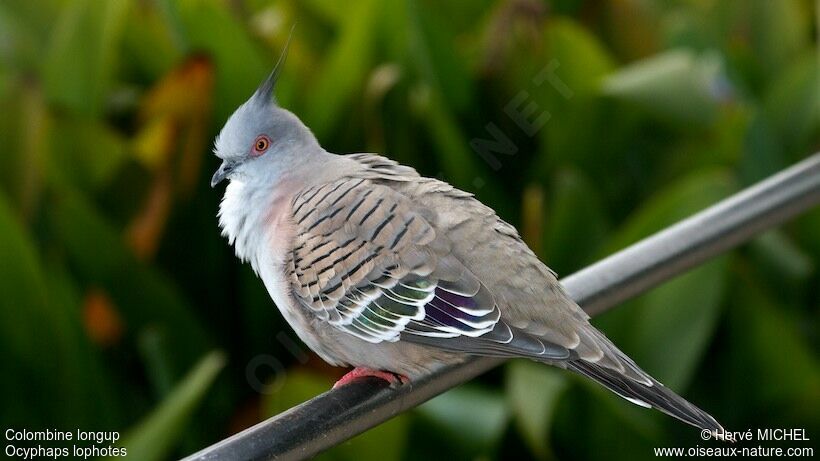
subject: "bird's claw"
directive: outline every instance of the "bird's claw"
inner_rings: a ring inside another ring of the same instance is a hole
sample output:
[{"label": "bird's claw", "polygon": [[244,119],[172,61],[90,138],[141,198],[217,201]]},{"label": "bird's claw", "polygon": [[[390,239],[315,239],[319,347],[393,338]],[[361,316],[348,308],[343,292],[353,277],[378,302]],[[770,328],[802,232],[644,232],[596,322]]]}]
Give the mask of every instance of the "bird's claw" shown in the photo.
[{"label": "bird's claw", "polygon": [[333,389],[343,386],[359,379],[371,376],[379,378],[388,382],[392,388],[409,382],[409,378],[405,376],[387,371],[377,370],[361,367],[356,367],[341,378],[333,385]]}]

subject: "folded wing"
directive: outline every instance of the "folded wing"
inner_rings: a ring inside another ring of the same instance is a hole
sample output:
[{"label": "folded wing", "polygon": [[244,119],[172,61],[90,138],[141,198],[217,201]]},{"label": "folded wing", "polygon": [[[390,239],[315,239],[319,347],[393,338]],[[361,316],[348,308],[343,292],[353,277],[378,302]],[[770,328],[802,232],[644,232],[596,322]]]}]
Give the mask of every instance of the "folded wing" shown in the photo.
[{"label": "folded wing", "polygon": [[524,356],[561,359],[569,357],[568,350],[512,328],[503,322],[498,304],[486,286],[452,254],[446,236],[439,235],[420,209],[404,196],[375,180],[345,178],[305,190],[293,201],[293,220],[298,230],[293,251],[288,260],[288,274],[293,293],[301,305],[332,326],[369,343],[394,342],[400,339],[452,350],[489,355]]}]

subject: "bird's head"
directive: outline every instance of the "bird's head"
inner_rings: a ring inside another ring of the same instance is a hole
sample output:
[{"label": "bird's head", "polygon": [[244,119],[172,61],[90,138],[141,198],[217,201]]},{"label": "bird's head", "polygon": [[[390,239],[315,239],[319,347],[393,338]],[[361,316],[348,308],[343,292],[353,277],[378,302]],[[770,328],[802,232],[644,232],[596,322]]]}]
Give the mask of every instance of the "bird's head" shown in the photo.
[{"label": "bird's head", "polygon": [[273,91],[287,55],[287,45],[272,72],[259,86],[250,98],[237,109],[228,120],[215,140],[214,153],[222,160],[222,164],[212,177],[211,186],[214,187],[225,179],[238,180],[244,182],[270,182],[300,161],[299,155],[304,155],[318,147],[318,143],[309,129],[291,112],[278,106],[275,100]]}]

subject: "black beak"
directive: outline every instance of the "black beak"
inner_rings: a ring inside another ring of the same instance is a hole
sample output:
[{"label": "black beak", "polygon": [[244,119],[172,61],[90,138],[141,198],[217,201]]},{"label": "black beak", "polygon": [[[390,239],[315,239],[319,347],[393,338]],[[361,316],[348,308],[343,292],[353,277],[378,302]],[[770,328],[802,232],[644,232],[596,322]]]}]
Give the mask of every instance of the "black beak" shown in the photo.
[{"label": "black beak", "polygon": [[228,177],[235,167],[235,163],[224,160],[218,169],[213,175],[210,183],[212,188],[220,183]]}]

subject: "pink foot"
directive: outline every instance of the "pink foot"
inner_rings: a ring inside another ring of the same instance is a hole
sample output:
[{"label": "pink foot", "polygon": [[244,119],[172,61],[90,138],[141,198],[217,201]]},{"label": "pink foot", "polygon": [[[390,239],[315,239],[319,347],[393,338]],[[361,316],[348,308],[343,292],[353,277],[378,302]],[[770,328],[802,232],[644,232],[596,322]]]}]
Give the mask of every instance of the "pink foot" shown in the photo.
[{"label": "pink foot", "polygon": [[377,377],[386,381],[392,386],[403,384],[409,382],[409,378],[405,376],[385,371],[377,370],[361,367],[356,367],[341,378],[333,385],[334,389],[350,383],[358,379],[370,376]]}]

